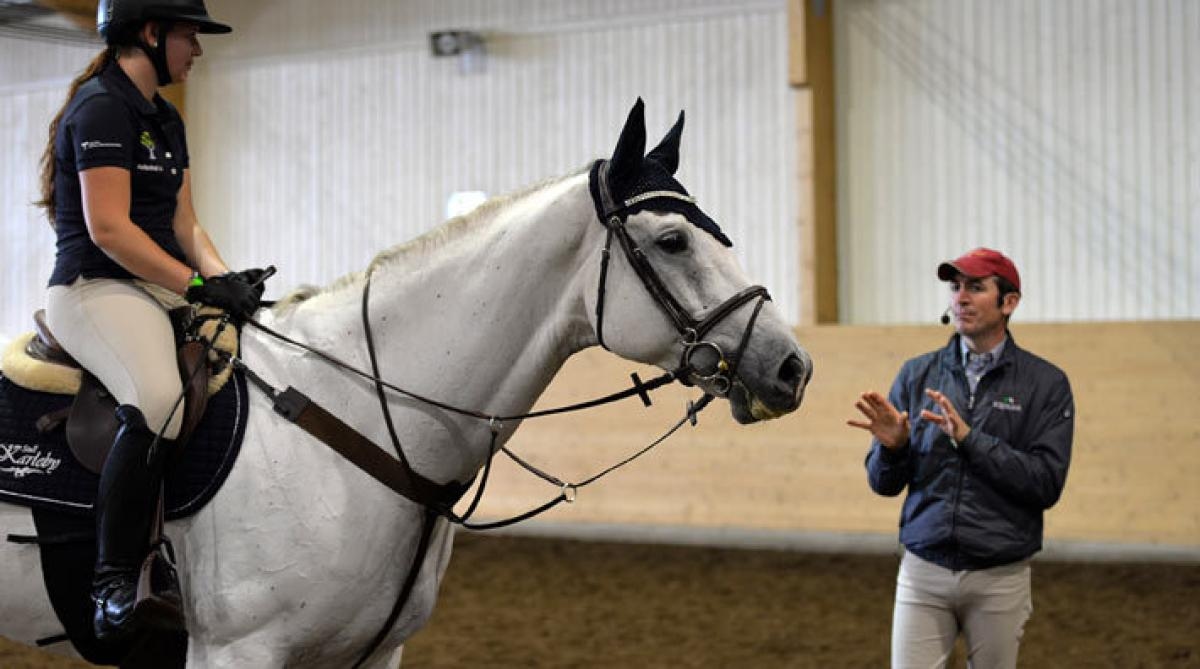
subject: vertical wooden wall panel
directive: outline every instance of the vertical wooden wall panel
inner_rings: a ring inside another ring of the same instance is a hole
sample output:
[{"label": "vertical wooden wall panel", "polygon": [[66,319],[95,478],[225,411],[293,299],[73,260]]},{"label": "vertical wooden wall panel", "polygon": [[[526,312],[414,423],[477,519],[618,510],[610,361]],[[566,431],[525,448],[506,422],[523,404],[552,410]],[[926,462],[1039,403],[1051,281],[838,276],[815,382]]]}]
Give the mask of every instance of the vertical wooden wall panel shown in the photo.
[{"label": "vertical wooden wall panel", "polygon": [[40,198],[40,160],[47,143],[49,122],[65,102],[68,85],[102,48],[98,41],[94,46],[39,42],[0,37],[0,144],[4,149],[0,163],[0,340],[32,329],[31,312],[42,305],[54,259],[55,237],[42,210],[32,204]]},{"label": "vertical wooden wall panel", "polygon": [[[248,3],[212,0],[209,11],[236,27],[233,36],[202,36],[204,51],[187,86],[189,138],[198,211],[229,261],[236,265],[274,262],[282,268],[272,292],[301,283],[324,283],[365,266],[374,252],[422,233],[443,220],[446,197],[453,191],[479,189],[494,195],[569,171],[609,152],[633,99],[646,97],[649,130],[654,140],[667,130],[681,107],[688,111],[680,178],[730,234],[751,277],[772,287],[777,304],[789,318],[795,318],[795,249],[791,93],[786,86],[785,0],[662,0],[618,3],[459,0],[418,2],[282,0]],[[53,237],[27,205],[36,195],[36,162],[52,108],[61,103],[67,82],[99,49],[0,39],[0,90],[11,152],[2,167],[5,246],[0,252],[6,277],[0,334],[23,331],[30,307],[39,304],[53,256]],[[433,59],[428,52],[427,32],[451,27],[481,29],[489,41],[486,71],[462,75],[457,59]]]},{"label": "vertical wooden wall panel", "polygon": [[56,80],[53,85],[24,88],[16,85],[0,92],[0,145],[4,146],[4,159],[0,164],[0,285],[0,340],[32,329],[31,313],[43,305],[46,286],[53,265],[55,237],[43,210],[32,204],[40,198],[40,176],[39,161],[46,146],[49,121],[64,102],[66,81]]},{"label": "vertical wooden wall panel", "polygon": [[947,298],[932,274],[938,262],[977,245],[996,246],[1010,253],[1021,269],[1026,291],[1017,319],[1032,321],[1200,318],[1200,121],[1200,5],[1186,0],[1079,0],[1072,2],[965,0],[840,0],[835,6],[838,75],[839,209],[842,315],[850,323],[930,322],[943,310]]},{"label": "vertical wooden wall panel", "polygon": [[803,324],[836,323],[838,319],[837,174],[836,122],[832,2],[824,0],[790,0],[789,5],[789,82],[796,90],[798,175],[796,181],[798,202],[797,231],[799,242],[797,246],[798,292],[800,303],[799,322]]},{"label": "vertical wooden wall panel", "polygon": [[[203,70],[198,67],[188,88],[196,193],[201,216],[235,264],[274,262],[281,268],[278,287],[297,282],[323,283],[365,266],[372,253],[422,233],[443,220],[446,197],[456,190],[481,190],[493,195],[574,170],[610,152],[627,112],[638,95],[646,99],[649,138],[657,142],[683,107],[687,113],[679,178],[735,242],[735,250],[753,278],[769,286],[786,317],[795,320],[794,146],[790,91],[787,86],[785,0],[734,2],[662,0],[613,6],[594,3],[490,2],[267,2],[248,4],[215,0],[209,9],[236,25],[237,40],[207,39]],[[430,57],[426,32],[451,27],[477,29],[487,38],[486,71],[462,74],[458,59]]]},{"label": "vertical wooden wall panel", "polygon": [[816,323],[832,324],[840,321],[840,310],[838,302],[839,268],[837,225],[838,210],[837,206],[838,186],[836,131],[836,94],[833,20],[834,2],[824,0],[809,0],[804,3],[806,69],[811,90],[812,154],[813,193],[812,198],[812,238],[804,241],[812,244],[814,314]]}]

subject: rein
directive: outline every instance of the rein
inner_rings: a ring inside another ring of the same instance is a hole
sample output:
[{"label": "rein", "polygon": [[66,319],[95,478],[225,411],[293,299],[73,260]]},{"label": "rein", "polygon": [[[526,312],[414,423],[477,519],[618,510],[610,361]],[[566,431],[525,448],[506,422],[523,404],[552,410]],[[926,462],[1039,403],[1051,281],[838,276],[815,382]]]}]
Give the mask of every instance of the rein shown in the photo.
[{"label": "rein", "polygon": [[[496,415],[463,408],[427,397],[386,381],[374,374],[363,371],[330,354],[289,337],[251,318],[246,318],[245,323],[276,339],[312,354],[333,366],[353,374],[396,393],[449,412],[490,422],[495,421],[503,422],[535,418],[582,410],[622,400],[636,395],[640,397],[646,406],[652,405],[648,393],[679,379],[679,375],[685,371],[680,369],[669,371],[644,383],[636,373],[630,375],[634,384],[629,388],[602,397],[573,404],[519,414],[505,415]],[[232,362],[245,372],[249,369],[235,357]],[[369,342],[372,335],[366,334]]]},{"label": "rein", "polygon": [[[696,423],[696,416],[712,399],[707,393],[694,403],[689,403],[685,417],[649,446],[631,457],[578,484],[565,483],[529,464],[505,446],[497,447],[497,440],[505,422],[579,411],[638,396],[646,407],[651,405],[650,393],[680,378],[687,370],[669,371],[645,383],[635,373],[630,375],[634,385],[624,390],[583,402],[519,414],[497,415],[459,407],[426,397],[380,378],[369,314],[370,273],[363,289],[362,310],[365,336],[373,372],[368,373],[332,355],[291,338],[253,319],[247,319],[246,323],[277,339],[310,353],[332,365],[374,383],[391,440],[398,457],[391,456],[356,430],[328,412],[292,386],[280,391],[261,378],[239,358],[231,358],[230,363],[247,375],[248,380],[271,398],[276,412],[303,428],[381,483],[415,503],[432,508],[441,516],[468,529],[483,530],[504,527],[538,515],[563,502],[573,502],[577,490],[639,457],[671,435],[685,422]],[[386,389],[451,413],[488,421],[491,441],[480,484],[467,511],[459,516],[452,509],[471,484],[437,484],[422,476],[411,467],[400,443],[386,398]],[[502,452],[528,471],[560,487],[560,495],[536,508],[508,519],[482,524],[469,522],[484,492],[496,451]]]}]

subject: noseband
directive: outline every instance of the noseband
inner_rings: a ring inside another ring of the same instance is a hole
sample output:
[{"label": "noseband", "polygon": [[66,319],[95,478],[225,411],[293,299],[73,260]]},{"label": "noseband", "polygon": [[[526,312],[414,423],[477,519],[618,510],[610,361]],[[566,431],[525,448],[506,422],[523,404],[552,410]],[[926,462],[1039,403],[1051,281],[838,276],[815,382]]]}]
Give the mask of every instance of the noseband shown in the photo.
[{"label": "noseband", "polygon": [[[649,293],[677,330],[683,349],[680,362],[680,380],[690,383],[708,384],[716,395],[726,397],[731,389],[737,366],[747,347],[752,329],[765,301],[771,299],[767,289],[760,285],[752,285],[738,292],[698,319],[682,306],[651,265],[644,252],[629,235],[625,223],[633,207],[655,199],[680,200],[694,205],[695,199],[689,195],[669,190],[652,191],[641,193],[621,202],[615,200],[608,183],[609,162],[601,160],[594,165],[591,172],[593,198],[598,218],[607,227],[607,236],[601,259],[601,268],[596,309],[597,335],[600,345],[607,349],[603,334],[603,321],[607,273],[614,237],[618,240],[628,262]],[[704,338],[714,327],[744,305],[757,299],[757,303],[743,333],[736,352],[729,358],[719,345]],[[699,351],[708,351],[716,355],[717,363],[713,371],[706,373],[693,366],[693,358]]]}]

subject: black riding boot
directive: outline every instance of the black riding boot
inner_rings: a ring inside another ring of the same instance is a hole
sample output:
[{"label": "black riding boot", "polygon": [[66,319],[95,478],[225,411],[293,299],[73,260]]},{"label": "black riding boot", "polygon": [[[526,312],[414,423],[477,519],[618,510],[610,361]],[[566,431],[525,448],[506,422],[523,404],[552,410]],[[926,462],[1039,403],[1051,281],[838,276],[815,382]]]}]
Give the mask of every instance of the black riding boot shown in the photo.
[{"label": "black riding boot", "polygon": [[[156,435],[148,429],[141,411],[130,405],[122,405],[115,410],[121,424],[101,475],[96,503],[97,525],[97,559],[92,593],[95,609],[93,624],[96,637],[103,640],[121,638],[146,628],[183,629],[183,620],[178,587],[171,566],[165,563],[153,571],[158,592],[153,596],[137,601],[137,586],[140,567],[151,549],[149,543],[152,526],[156,519],[158,498],[162,477],[161,454],[156,463],[147,463],[149,449]],[[160,448],[168,446],[160,439]]]}]

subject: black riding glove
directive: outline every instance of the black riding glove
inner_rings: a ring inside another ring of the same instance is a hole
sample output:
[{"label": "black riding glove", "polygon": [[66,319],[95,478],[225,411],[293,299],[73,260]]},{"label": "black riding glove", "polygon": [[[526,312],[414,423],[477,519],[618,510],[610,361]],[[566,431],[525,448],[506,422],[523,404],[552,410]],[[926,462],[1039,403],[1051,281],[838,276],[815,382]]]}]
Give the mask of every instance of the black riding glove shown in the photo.
[{"label": "black riding glove", "polygon": [[223,309],[236,319],[240,321],[252,316],[257,307],[262,291],[262,286],[253,286],[238,274],[231,272],[206,279],[203,284],[190,286],[186,292],[185,297],[189,302],[205,304]]},{"label": "black riding glove", "polygon": [[265,279],[275,272],[272,266],[269,273],[267,269],[253,268],[243,270],[233,273],[238,278],[251,286],[255,292],[255,299],[260,301],[265,289]]}]

